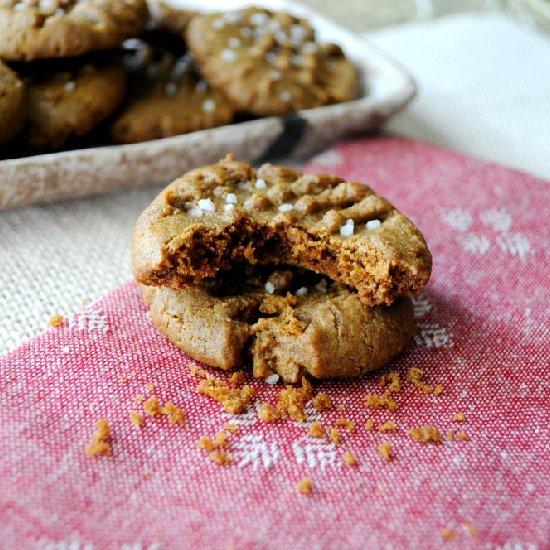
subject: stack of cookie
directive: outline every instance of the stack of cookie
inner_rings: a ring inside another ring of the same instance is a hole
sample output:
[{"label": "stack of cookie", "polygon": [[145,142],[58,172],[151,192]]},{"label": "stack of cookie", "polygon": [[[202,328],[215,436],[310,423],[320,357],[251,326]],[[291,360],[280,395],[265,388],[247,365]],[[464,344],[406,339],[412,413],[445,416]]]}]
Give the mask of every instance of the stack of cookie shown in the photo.
[{"label": "stack of cookie", "polygon": [[24,154],[92,144],[129,143],[161,138],[230,123],[236,118],[288,114],[299,110],[350,100],[356,95],[358,83],[356,69],[337,45],[318,43],[313,29],[307,21],[286,13],[259,8],[250,8],[228,12],[203,14],[174,9],[156,0],[0,0],[0,144],[13,143],[8,153]]},{"label": "stack of cookie", "polygon": [[380,367],[404,351],[415,330],[410,297],[424,288],[431,274],[431,256],[422,234],[410,220],[367,186],[330,175],[301,174],[298,170],[266,164],[257,169],[228,157],[217,164],[193,170],[166,187],[140,217],[135,230],[132,251],[134,276],[142,286],[144,300],[149,304],[152,321],[161,332],[192,357],[214,367],[226,369],[251,365],[254,377],[280,377],[286,382],[296,383],[306,374],[318,379],[357,376]]}]

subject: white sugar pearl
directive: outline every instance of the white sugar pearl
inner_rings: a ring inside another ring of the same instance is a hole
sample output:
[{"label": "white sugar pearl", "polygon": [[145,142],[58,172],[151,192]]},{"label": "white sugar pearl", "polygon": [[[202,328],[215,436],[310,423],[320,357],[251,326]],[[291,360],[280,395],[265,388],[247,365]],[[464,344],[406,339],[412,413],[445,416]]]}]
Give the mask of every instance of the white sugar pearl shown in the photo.
[{"label": "white sugar pearl", "polygon": [[208,99],[210,100],[205,100],[202,104],[202,110],[205,112],[213,112],[216,106],[216,102],[214,100]]},{"label": "white sugar pearl", "polygon": [[292,96],[292,92],[288,90],[284,90],[280,95],[280,99],[285,102],[287,102],[291,100]]},{"label": "white sugar pearl", "polygon": [[198,202],[198,206],[202,211],[209,212],[214,212],[216,211],[216,207],[214,203],[211,199],[207,198],[205,199],[200,199]]},{"label": "white sugar pearl", "polygon": [[203,216],[203,212],[200,208],[196,207],[192,207],[191,209],[187,211],[187,213],[189,216],[196,217],[201,217]]},{"label": "white sugar pearl", "polygon": [[267,14],[260,12],[258,13],[254,13],[250,18],[250,22],[255,25],[260,26],[265,24],[268,18]]},{"label": "white sugar pearl", "polygon": [[275,290],[275,288],[274,284],[268,281],[269,282],[265,283],[265,289],[269,294],[273,294]]},{"label": "white sugar pearl", "polygon": [[369,230],[373,230],[378,228],[382,225],[381,224],[380,220],[376,219],[377,220],[371,220],[366,223],[366,229]]},{"label": "white sugar pearl", "polygon": [[239,39],[235,37],[233,37],[229,39],[228,44],[231,48],[239,48],[241,45],[241,43]]},{"label": "white sugar pearl", "polygon": [[215,196],[220,197],[224,192],[223,188],[218,186],[213,189],[213,192]]},{"label": "white sugar pearl", "polygon": [[226,197],[226,202],[228,203],[237,204],[238,200],[236,195],[233,193],[228,193]]},{"label": "white sugar pearl", "polygon": [[202,94],[206,92],[208,89],[208,84],[206,81],[202,80],[201,80],[196,84],[195,89],[197,92]]},{"label": "white sugar pearl", "polygon": [[64,90],[64,92],[68,93],[74,91],[76,85],[74,81],[70,81],[66,83],[65,83],[63,88]]},{"label": "white sugar pearl", "polygon": [[227,212],[232,211],[234,209],[235,205],[231,203],[228,203],[224,205],[224,211]]},{"label": "white sugar pearl", "polygon": [[255,188],[258,189],[266,189],[267,185],[264,179],[258,178],[255,184]]},{"label": "white sugar pearl", "polygon": [[267,384],[272,385],[278,384],[277,383],[279,379],[279,375],[275,373],[274,374],[267,376],[264,380]]},{"label": "white sugar pearl", "polygon": [[302,46],[301,51],[304,53],[315,53],[317,50],[317,46],[315,43],[311,42],[307,42]]},{"label": "white sugar pearl", "polygon": [[345,225],[341,226],[340,229],[340,234],[345,237],[349,237],[353,235],[354,233],[354,224],[353,220],[347,220]]},{"label": "white sugar pearl", "polygon": [[164,89],[166,95],[170,96],[174,96],[177,92],[178,87],[176,83],[172,82],[167,82]]},{"label": "white sugar pearl", "polygon": [[235,61],[237,58],[237,54],[234,50],[228,49],[226,48],[221,51],[220,56],[224,61]]},{"label": "white sugar pearl", "polygon": [[289,212],[293,209],[293,205],[290,203],[284,203],[280,205],[279,204],[278,211],[281,212]]},{"label": "white sugar pearl", "polygon": [[308,291],[307,287],[300,287],[302,288],[297,289],[295,293],[297,297],[298,296],[303,296],[308,294]]}]

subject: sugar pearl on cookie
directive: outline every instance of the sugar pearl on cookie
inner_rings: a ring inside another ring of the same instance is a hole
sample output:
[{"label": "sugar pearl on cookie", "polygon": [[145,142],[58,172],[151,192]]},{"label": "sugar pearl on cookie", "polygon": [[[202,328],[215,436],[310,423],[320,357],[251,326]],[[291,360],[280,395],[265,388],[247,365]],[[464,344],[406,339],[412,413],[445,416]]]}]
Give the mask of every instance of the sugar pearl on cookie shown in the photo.
[{"label": "sugar pearl on cookie", "polygon": [[269,294],[273,294],[275,290],[275,287],[273,283],[269,281],[266,283],[265,284],[265,289]]},{"label": "sugar pearl on cookie", "polygon": [[295,293],[296,296],[304,296],[308,294],[308,290],[307,287],[302,287],[298,289],[297,289]]},{"label": "sugar pearl on cookie", "polygon": [[289,212],[293,209],[293,205],[289,203],[284,203],[280,205],[279,204],[278,211],[281,212]]},{"label": "sugar pearl on cookie", "polygon": [[345,237],[353,236],[354,232],[354,222],[352,219],[348,219],[344,225],[340,227],[340,234]]},{"label": "sugar pearl on cookie", "polygon": [[202,104],[202,110],[205,112],[213,112],[216,106],[216,102],[214,100],[208,99],[210,100],[205,100]]},{"label": "sugar pearl on cookie", "polygon": [[369,230],[373,230],[378,228],[382,225],[381,224],[380,220],[376,219],[377,220],[371,220],[366,223],[366,229]]},{"label": "sugar pearl on cookie", "polygon": [[228,203],[237,204],[238,200],[236,195],[233,193],[228,193],[226,197],[226,202]]},{"label": "sugar pearl on cookie", "polygon": [[228,61],[235,61],[237,58],[237,54],[234,50],[226,48],[221,51],[220,55],[223,60]]},{"label": "sugar pearl on cookie", "polygon": [[198,202],[198,206],[202,211],[209,212],[214,212],[216,211],[216,207],[214,203],[211,199],[207,198],[205,199],[200,199]]},{"label": "sugar pearl on cookie", "polygon": [[267,187],[267,185],[264,179],[258,178],[255,184],[255,188],[258,189],[266,189]]}]

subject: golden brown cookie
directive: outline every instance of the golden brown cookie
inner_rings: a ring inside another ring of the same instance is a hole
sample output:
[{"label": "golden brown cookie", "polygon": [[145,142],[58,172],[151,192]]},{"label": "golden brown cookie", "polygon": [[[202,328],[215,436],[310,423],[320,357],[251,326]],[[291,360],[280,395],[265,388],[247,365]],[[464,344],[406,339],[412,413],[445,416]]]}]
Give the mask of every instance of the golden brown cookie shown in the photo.
[{"label": "golden brown cookie", "polygon": [[132,248],[133,271],[137,281],[145,285],[183,288],[198,284],[202,279],[215,276],[219,270],[230,269],[235,263],[288,264],[314,270],[357,291],[361,300],[367,305],[390,304],[400,295],[410,296],[420,292],[427,282],[431,272],[431,255],[422,234],[412,222],[366,185],[325,174],[302,174],[298,170],[266,164],[257,170],[246,164],[235,161],[230,156],[216,164],[192,170],[163,190],[140,217],[135,230]]},{"label": "golden brown cookie", "polygon": [[358,80],[356,68],[345,56],[339,47],[333,44],[324,45],[316,42],[314,31],[308,22],[285,12],[277,12],[255,7],[225,13],[201,14],[193,17],[187,28],[188,46],[198,61],[200,70],[211,85],[222,91],[240,111],[261,115],[280,115],[306,109],[353,99],[357,95]]},{"label": "golden brown cookie", "polygon": [[60,147],[72,136],[81,136],[86,134],[115,111],[125,96],[127,75],[124,68],[120,62],[115,61],[105,64],[95,65],[87,64],[76,70],[56,73],[49,78],[28,79],[28,122],[22,134],[22,138],[30,149],[41,151],[52,150]]},{"label": "golden brown cookie", "polygon": [[[184,55],[177,57],[165,50],[154,47],[148,55],[143,56],[144,60],[133,81],[130,98],[121,112],[114,121],[111,130],[112,139],[118,143],[131,143],[162,138],[227,124],[232,121],[234,113],[226,98],[218,92],[211,89],[195,70],[189,55]],[[148,48],[147,44],[143,43],[142,48]]]},{"label": "golden brown cookie", "polygon": [[189,289],[175,290],[167,288],[142,287],[144,300],[150,304],[150,314],[154,325],[174,343],[192,357],[214,367],[225,369],[246,365],[251,362],[254,375],[260,379],[276,373],[287,383],[296,383],[305,372],[318,379],[356,377],[385,365],[404,350],[415,332],[411,301],[402,297],[390,306],[383,305],[370,308],[360,301],[357,294],[314,273],[292,268],[253,268],[247,266],[222,273],[215,279]]},{"label": "golden brown cookie", "polygon": [[0,58],[11,60],[30,60],[44,58],[77,56],[88,52],[116,47],[124,38],[139,35],[146,23],[148,14],[146,0],[0,0]]},{"label": "golden brown cookie", "polygon": [[22,129],[26,116],[26,98],[25,87],[18,75],[0,61],[0,144],[4,144],[13,138]]}]

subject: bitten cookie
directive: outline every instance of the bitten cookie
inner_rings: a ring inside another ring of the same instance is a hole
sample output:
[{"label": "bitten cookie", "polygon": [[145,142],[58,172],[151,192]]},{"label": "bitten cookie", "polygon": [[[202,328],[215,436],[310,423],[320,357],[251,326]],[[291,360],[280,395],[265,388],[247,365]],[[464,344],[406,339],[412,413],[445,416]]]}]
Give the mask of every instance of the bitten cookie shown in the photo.
[{"label": "bitten cookie", "polygon": [[0,58],[11,60],[31,60],[43,58],[79,56],[88,52],[116,47],[125,38],[138,35],[143,29],[147,20],[148,12],[145,0],[0,0]]},{"label": "bitten cookie", "polygon": [[349,100],[356,96],[358,84],[357,71],[338,46],[331,44],[318,44],[315,40],[315,33],[307,21],[285,12],[275,12],[260,8],[248,8],[225,13],[201,14],[193,17],[187,28],[187,38],[190,49],[197,59],[202,73],[209,82],[224,93],[239,110],[257,115],[281,115],[301,110]]},{"label": "bitten cookie", "polygon": [[137,281],[146,285],[182,288],[198,284],[204,278],[215,276],[220,269],[230,269],[235,263],[288,264],[314,270],[357,291],[361,300],[367,305],[390,304],[400,295],[411,296],[421,291],[429,279],[432,261],[426,242],[417,227],[400,212],[366,185],[325,174],[302,174],[298,170],[266,164],[257,170],[246,164],[235,161],[229,157],[216,164],[193,170],[171,184],[159,194],[137,221],[132,248],[133,271]]},{"label": "bitten cookie", "polygon": [[[146,59],[132,83],[132,93],[124,108],[114,121],[111,130],[111,135],[114,141],[120,143],[132,143],[172,136],[222,125],[232,122],[234,114],[233,109],[223,95],[211,89],[195,70],[188,55],[176,57],[167,51],[162,51],[158,55],[158,48],[152,48],[152,58]],[[144,42],[143,47],[148,47]]]},{"label": "bitten cookie", "polygon": [[22,128],[26,118],[26,101],[25,86],[16,73],[15,73],[0,61],[0,144],[4,144],[14,137]]},{"label": "bitten cookie", "polygon": [[167,288],[143,287],[142,291],[145,301],[150,304],[150,314],[154,325],[174,343],[192,357],[209,365],[225,369],[252,363],[254,377],[262,378],[277,373],[286,383],[297,383],[305,372],[317,379],[355,377],[383,366],[404,350],[415,332],[411,300],[400,298],[390,306],[367,307],[359,299],[357,294],[312,272],[287,268],[252,268],[248,266],[220,274],[216,279],[190,289],[174,290]]},{"label": "bitten cookie", "polygon": [[28,106],[29,112],[27,125],[23,131],[23,137],[29,148],[42,151],[55,149],[61,146],[72,136],[83,136],[114,112],[124,98],[127,76],[122,64],[118,62],[113,62],[97,66],[88,64],[75,71],[58,73],[48,78],[35,81],[31,78],[28,84]]}]

